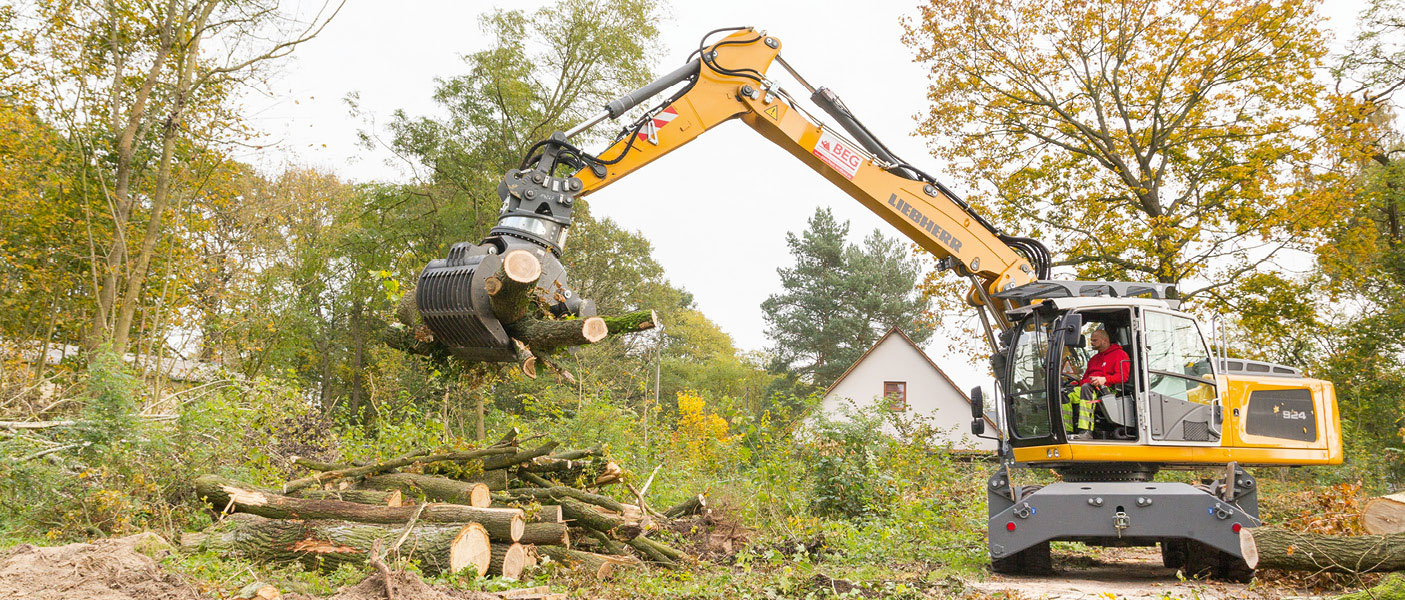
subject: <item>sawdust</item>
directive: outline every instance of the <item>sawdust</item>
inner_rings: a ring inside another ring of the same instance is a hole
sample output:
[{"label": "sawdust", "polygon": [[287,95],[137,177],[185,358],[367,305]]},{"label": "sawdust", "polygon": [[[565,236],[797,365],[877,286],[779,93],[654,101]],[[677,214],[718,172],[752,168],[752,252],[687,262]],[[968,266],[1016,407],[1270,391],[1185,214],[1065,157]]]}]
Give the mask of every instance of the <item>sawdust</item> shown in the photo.
[{"label": "sawdust", "polygon": [[172,550],[171,545],[155,533],[144,533],[132,536],[53,547],[17,546],[0,558],[0,598],[23,598],[27,600],[199,600],[205,598],[196,587],[184,583],[180,578],[161,569],[153,557],[159,558]]}]

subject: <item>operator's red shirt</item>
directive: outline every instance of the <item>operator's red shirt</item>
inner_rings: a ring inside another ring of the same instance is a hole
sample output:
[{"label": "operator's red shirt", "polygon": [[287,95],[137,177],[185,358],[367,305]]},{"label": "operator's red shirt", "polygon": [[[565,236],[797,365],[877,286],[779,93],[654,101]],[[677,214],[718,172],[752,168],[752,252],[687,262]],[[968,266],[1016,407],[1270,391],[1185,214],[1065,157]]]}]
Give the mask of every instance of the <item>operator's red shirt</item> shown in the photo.
[{"label": "operator's red shirt", "polygon": [[1128,380],[1130,372],[1130,360],[1128,355],[1119,344],[1111,343],[1109,347],[1090,358],[1084,377],[1080,380],[1080,384],[1090,383],[1091,378],[1095,376],[1105,377],[1108,385],[1124,383]]}]

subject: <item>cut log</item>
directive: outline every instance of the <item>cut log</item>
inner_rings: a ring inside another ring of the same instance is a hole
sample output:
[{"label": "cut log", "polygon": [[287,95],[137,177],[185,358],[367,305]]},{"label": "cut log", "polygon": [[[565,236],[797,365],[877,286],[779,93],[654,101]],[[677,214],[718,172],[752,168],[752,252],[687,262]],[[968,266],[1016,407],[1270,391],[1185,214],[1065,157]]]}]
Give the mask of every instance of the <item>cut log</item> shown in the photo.
[{"label": "cut log", "polygon": [[[564,518],[572,524],[600,531],[622,541],[627,540],[639,535],[643,532],[644,527],[641,523],[627,520],[618,516],[607,514],[597,509],[595,505],[585,503],[563,495],[550,497],[552,501],[559,502]],[[531,496],[523,495],[517,497],[525,499],[535,499]],[[517,492],[512,490],[508,493]]]},{"label": "cut log", "polygon": [[508,473],[504,470],[500,469],[490,470],[462,480],[472,483],[482,483],[488,486],[489,491],[500,491],[508,489]]},{"label": "cut log", "polygon": [[536,586],[536,587],[513,589],[494,593],[503,600],[537,600],[544,597],[550,593],[550,586]]},{"label": "cut log", "polygon": [[1240,534],[1241,552],[1249,568],[1297,571],[1361,573],[1405,570],[1405,534],[1344,536],[1305,533],[1276,528],[1257,527],[1241,529]]},{"label": "cut log", "polygon": [[490,298],[490,303],[494,314],[502,323],[513,323],[525,317],[532,305],[533,293],[537,288],[536,284],[542,274],[542,268],[539,259],[527,250],[514,250],[504,255],[496,272],[485,279],[484,290]]},{"label": "cut log", "polygon": [[1363,511],[1363,524],[1367,533],[1381,535],[1400,533],[1405,533],[1405,492],[1376,498],[1367,502]]},{"label": "cut log", "polygon": [[488,484],[477,482],[467,482],[441,477],[409,473],[389,473],[380,475],[368,476],[363,479],[361,486],[375,490],[397,490],[417,499],[478,507],[488,507],[491,503],[491,493]]},{"label": "cut log", "polygon": [[509,455],[496,456],[483,460],[483,470],[486,471],[505,468],[527,462],[538,457],[547,455],[559,445],[557,442],[549,442],[532,450],[528,450]]},{"label": "cut log", "polygon": [[515,543],[511,544],[494,544],[491,549],[491,553],[488,571],[489,574],[515,579],[519,579],[527,564],[527,552],[525,547],[520,544]]},{"label": "cut log", "polygon": [[527,523],[518,543],[537,545],[552,545],[569,547],[570,541],[567,525],[560,523]]},{"label": "cut log", "polygon": [[305,489],[297,491],[293,495],[300,498],[330,500],[339,500],[363,504],[397,507],[405,505],[400,490],[368,489],[322,490]]},{"label": "cut log", "polygon": [[624,472],[622,468],[616,463],[612,461],[608,461],[603,468],[601,473],[597,476],[594,482],[595,486],[602,486],[620,481]]},{"label": "cut log", "polygon": [[241,600],[281,600],[281,593],[276,586],[261,581],[257,581],[244,586],[234,597]]},{"label": "cut log", "polygon": [[669,518],[679,518],[698,514],[706,509],[706,499],[703,494],[699,494],[665,511],[664,515]]},{"label": "cut log", "polygon": [[343,478],[355,477],[383,473],[414,464],[448,461],[459,462],[515,453],[515,449],[494,447],[471,451],[431,454],[427,451],[418,451],[382,463],[321,472],[309,477],[288,482],[283,488],[284,493],[290,493],[298,490]]},{"label": "cut log", "polygon": [[669,562],[680,560],[686,555],[684,553],[667,545],[644,537],[640,536],[626,542],[632,547],[651,553],[656,553],[667,558]]},{"label": "cut log", "polygon": [[641,310],[614,317],[602,317],[606,325],[609,335],[616,335],[647,330],[659,326],[659,318],[654,310]]},{"label": "cut log", "polygon": [[601,448],[595,447],[596,448],[570,450],[553,454],[548,458],[563,460],[579,460],[596,456],[600,456],[603,452]]},{"label": "cut log", "polygon": [[560,498],[570,498],[607,509],[621,515],[627,512],[626,505],[609,497],[582,491],[575,488],[564,486],[554,486],[546,488],[534,488],[526,487],[509,489],[506,494],[513,496],[525,496],[533,498],[539,501],[550,501]]},{"label": "cut log", "polygon": [[628,560],[594,553],[567,549],[562,547],[549,546],[537,547],[541,554],[576,571],[592,575],[597,578],[604,579],[610,577],[618,567],[632,565]]},{"label": "cut log", "polygon": [[510,336],[525,343],[537,353],[554,348],[594,344],[608,336],[609,331],[603,319],[599,317],[590,317],[582,319],[548,320],[527,317],[504,326]]},{"label": "cut log", "polygon": [[487,533],[477,523],[442,525],[417,523],[406,532],[406,527],[335,521],[310,521],[286,519],[270,519],[248,514],[231,515],[221,526],[226,530],[199,535],[182,536],[182,549],[188,551],[212,550],[237,553],[253,559],[284,561],[299,561],[316,568],[333,569],[342,564],[367,565],[371,548],[378,540],[385,545],[393,545],[403,534],[406,540],[402,547],[413,548],[413,556],[427,573],[457,572],[466,567],[481,576],[488,567],[491,549]]},{"label": "cut log", "polygon": [[385,507],[360,504],[336,500],[322,500],[291,497],[253,488],[213,475],[203,475],[195,480],[196,495],[207,499],[216,510],[225,510],[226,506],[237,512],[249,513],[276,519],[328,519],[375,523],[406,523],[419,514],[419,521],[433,523],[479,523],[496,539],[515,542],[520,538],[525,527],[525,520],[521,509],[499,508],[483,508],[460,505],[431,503],[420,506]]}]

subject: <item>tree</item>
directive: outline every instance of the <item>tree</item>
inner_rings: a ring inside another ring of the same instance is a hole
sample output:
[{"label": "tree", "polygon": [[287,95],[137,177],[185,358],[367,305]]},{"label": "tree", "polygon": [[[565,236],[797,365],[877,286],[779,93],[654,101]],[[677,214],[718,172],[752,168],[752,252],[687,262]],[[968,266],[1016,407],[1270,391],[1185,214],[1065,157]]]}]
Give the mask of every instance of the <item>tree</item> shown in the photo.
[{"label": "tree", "polygon": [[913,290],[921,271],[919,263],[909,257],[898,240],[887,238],[875,229],[860,247],[847,243],[849,222],[838,222],[828,208],[820,208],[808,221],[808,228],[800,236],[788,232],[787,240],[795,265],[779,269],[782,291],[767,298],[762,305],[777,366],[796,372],[815,386],[828,385],[865,352],[888,328],[899,326],[920,344],[930,336],[933,330],[923,322],[929,303]]},{"label": "tree", "polygon": [[1326,135],[1341,124],[1341,107],[1329,99],[1314,74],[1327,50],[1311,0],[1248,0],[1172,2],[1159,0],[1095,3],[1072,0],[1023,0],[998,4],[932,0],[907,27],[905,41],[931,69],[930,108],[921,128],[938,156],[970,166],[966,178],[981,191],[972,202],[1053,245],[1060,262],[1088,278],[1190,283],[1183,297],[1219,294],[1247,274],[1262,270],[1284,249],[1312,249],[1318,227],[1333,218],[1341,172],[1316,168],[1311,161],[1325,157],[1328,167],[1341,162]]},{"label": "tree", "polygon": [[41,28],[42,45],[34,45],[29,61],[42,67],[33,69],[44,82],[48,117],[83,146],[85,174],[101,192],[87,226],[94,231],[89,254],[96,292],[87,341],[90,348],[109,340],[117,354],[127,350],[139,308],[148,297],[146,285],[169,230],[163,223],[182,198],[196,194],[207,173],[191,172],[203,155],[245,135],[233,105],[236,88],[249,83],[266,66],[318,34],[336,12],[322,13],[294,28],[294,18],[279,11],[275,3],[220,0],[171,0],[155,3],[108,1],[40,3],[35,27]]}]

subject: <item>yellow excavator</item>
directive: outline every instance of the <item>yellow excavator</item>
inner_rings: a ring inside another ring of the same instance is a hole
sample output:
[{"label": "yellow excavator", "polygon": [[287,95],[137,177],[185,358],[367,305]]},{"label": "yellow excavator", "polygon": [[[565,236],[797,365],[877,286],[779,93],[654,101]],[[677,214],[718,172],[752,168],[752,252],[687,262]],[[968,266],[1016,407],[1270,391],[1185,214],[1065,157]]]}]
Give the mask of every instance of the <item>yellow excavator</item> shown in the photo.
[{"label": "yellow excavator", "polygon": [[[1340,464],[1342,456],[1339,418],[1332,383],[1304,377],[1296,368],[1217,355],[1198,320],[1183,312],[1173,284],[1054,280],[1049,251],[1036,240],[1005,234],[930,175],[894,155],[828,88],[814,88],[781,57],[781,39],[748,27],[710,31],[684,66],[604,106],[600,113],[531,147],[518,169],[507,172],[498,189],[504,204],[496,225],[483,241],[455,243],[445,259],[432,261],[421,274],[415,302],[435,337],[467,361],[512,361],[518,354],[484,293],[483,283],[510,250],[527,249],[542,258],[544,270],[538,285],[557,315],[593,316],[594,304],[573,294],[561,262],[575,201],[600,190],[726,122],[739,120],[807,165],[939,259],[939,267],[972,281],[966,300],[978,313],[991,349],[995,387],[989,411],[980,386],[971,391],[973,434],[983,436],[988,414],[999,424],[1001,464],[988,478],[988,548],[995,572],[1034,573],[1050,569],[1049,541],[1070,540],[1096,545],[1160,546],[1166,566],[1238,580],[1250,574],[1238,551],[1239,529],[1259,525],[1256,482],[1245,466]],[[1087,341],[1094,331],[1124,349],[1122,382],[1100,388],[1088,432],[1073,436],[1066,413],[1081,368],[1091,357]],[[579,133],[642,105],[648,108],[626,124],[608,149],[596,155],[570,143]],[[768,75],[775,64],[790,74],[834,125],[825,124]],[[1160,469],[1221,469],[1221,477],[1196,484],[1156,481]],[[1061,481],[1043,486],[1015,486],[1010,473],[1019,466],[1054,469]]]}]

